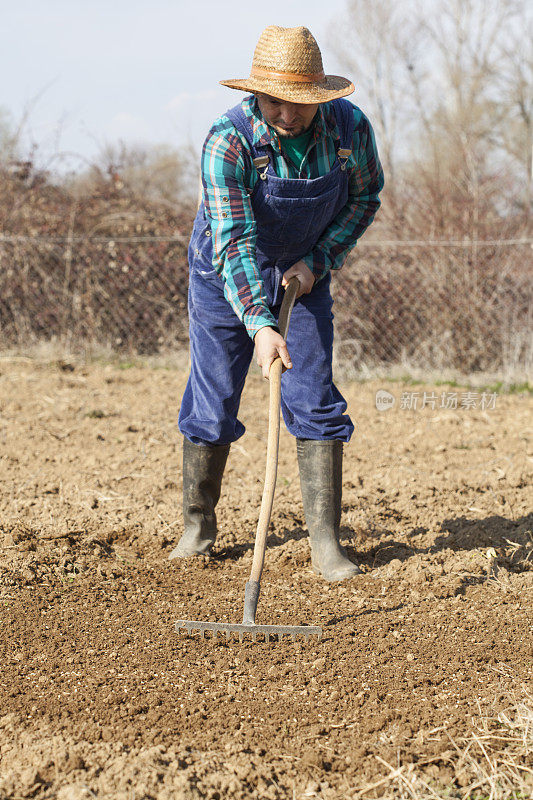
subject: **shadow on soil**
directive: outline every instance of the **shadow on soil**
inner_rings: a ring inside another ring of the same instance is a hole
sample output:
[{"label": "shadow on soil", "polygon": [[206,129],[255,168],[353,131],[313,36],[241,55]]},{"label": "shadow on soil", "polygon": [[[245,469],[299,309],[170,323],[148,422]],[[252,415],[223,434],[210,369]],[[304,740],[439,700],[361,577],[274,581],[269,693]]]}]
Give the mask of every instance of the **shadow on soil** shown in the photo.
[{"label": "shadow on soil", "polygon": [[[513,520],[497,515],[490,516],[483,519],[470,519],[463,516],[445,519],[440,526],[441,535],[437,536],[433,544],[427,547],[421,547],[392,539],[393,533],[386,529],[354,532],[347,528],[341,529],[341,538],[367,542],[372,539],[382,540],[368,549],[358,551],[354,545],[348,545],[347,549],[350,555],[375,568],[385,565],[396,559],[404,561],[414,555],[431,555],[447,550],[455,552],[485,549],[490,547],[520,550],[523,556],[533,549],[533,513]],[[415,528],[406,534],[410,538],[429,533],[427,528]]]},{"label": "shadow on soil", "polygon": [[[290,541],[297,541],[308,538],[307,530],[300,526],[292,529],[285,528],[274,534],[270,534],[267,538],[267,549],[273,549],[282,546]],[[218,552],[213,553],[213,558],[223,560],[238,560],[246,553],[253,550],[254,546],[254,541],[235,545],[223,549]]]},{"label": "shadow on soil", "polygon": [[[357,562],[365,564],[371,569],[379,568],[395,560],[406,561],[414,555],[430,555],[449,550],[456,552],[495,548],[514,549],[514,571],[524,571],[533,550],[533,513],[513,520],[497,515],[490,516],[483,519],[470,519],[463,516],[445,519],[440,526],[441,533],[430,546],[422,547],[393,539],[393,533],[386,528],[354,531],[347,527],[341,527],[341,539],[350,557]],[[299,541],[308,537],[307,529],[299,526],[294,528],[285,528],[277,533],[268,536],[267,546],[270,550],[280,547],[291,541]],[[253,541],[223,549],[212,556],[219,560],[238,560],[246,553],[253,550]],[[407,536],[411,539],[428,533],[428,528],[418,527],[407,532]],[[367,549],[358,549],[356,543],[366,542],[377,540],[376,544]]]}]

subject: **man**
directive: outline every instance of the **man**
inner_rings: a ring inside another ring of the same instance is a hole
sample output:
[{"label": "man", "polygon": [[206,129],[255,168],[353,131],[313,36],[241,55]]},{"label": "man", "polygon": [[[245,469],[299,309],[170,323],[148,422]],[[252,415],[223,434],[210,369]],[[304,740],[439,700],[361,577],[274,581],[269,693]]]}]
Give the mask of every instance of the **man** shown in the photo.
[{"label": "man", "polygon": [[[216,536],[215,508],[220,495],[222,476],[230,447],[245,431],[237,416],[241,394],[254,349],[265,378],[274,359],[280,356],[286,369],[282,381],[282,409],[286,427],[296,438],[302,495],[314,570],[328,581],[342,580],[360,572],[339,544],[342,480],[342,449],[354,430],[344,400],[332,379],[333,316],[330,289],[331,271],[341,267],[347,255],[374,218],[384,180],[372,130],[362,111],[342,98],[355,90],[348,79],[324,75],[320,50],[308,29],[270,26],[263,31],[255,50],[249,79],[221,81],[223,85],[253,93],[215,122],[204,144],[202,158],[203,198],[198,210],[189,247],[190,280],[189,297],[191,371],[180,409],[179,426],[184,436],[183,461],[184,533],[169,558],[209,553]],[[295,275],[300,285],[286,342],[275,327],[285,285]]]}]

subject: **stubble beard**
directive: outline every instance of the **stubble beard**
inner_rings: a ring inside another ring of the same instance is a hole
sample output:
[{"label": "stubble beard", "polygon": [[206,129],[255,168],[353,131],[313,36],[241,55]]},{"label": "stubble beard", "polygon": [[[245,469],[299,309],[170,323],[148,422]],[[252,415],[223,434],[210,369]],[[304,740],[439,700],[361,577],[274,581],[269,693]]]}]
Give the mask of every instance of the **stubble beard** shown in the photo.
[{"label": "stubble beard", "polygon": [[304,133],[306,130],[305,126],[302,123],[296,130],[292,131],[288,131],[276,126],[275,129],[279,136],[284,138],[291,139],[296,138]]}]

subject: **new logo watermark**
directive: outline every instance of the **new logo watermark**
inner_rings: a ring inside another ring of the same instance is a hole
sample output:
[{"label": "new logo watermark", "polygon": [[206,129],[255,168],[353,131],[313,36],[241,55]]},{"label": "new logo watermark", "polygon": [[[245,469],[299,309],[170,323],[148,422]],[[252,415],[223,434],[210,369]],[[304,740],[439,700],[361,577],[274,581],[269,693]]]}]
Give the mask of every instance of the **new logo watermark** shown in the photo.
[{"label": "new logo watermark", "polygon": [[381,389],[376,392],[375,401],[376,409],[379,411],[385,411],[391,409],[395,402],[395,397],[389,392],[383,389]]},{"label": "new logo watermark", "polygon": [[[421,410],[427,407],[434,409],[463,409],[468,410],[477,409],[485,411],[495,409],[497,393],[467,391],[463,392],[443,391],[439,393],[422,391],[402,391],[398,407],[402,410]],[[386,390],[380,388],[375,394],[375,406],[378,411],[386,411],[393,407],[396,397]]]}]

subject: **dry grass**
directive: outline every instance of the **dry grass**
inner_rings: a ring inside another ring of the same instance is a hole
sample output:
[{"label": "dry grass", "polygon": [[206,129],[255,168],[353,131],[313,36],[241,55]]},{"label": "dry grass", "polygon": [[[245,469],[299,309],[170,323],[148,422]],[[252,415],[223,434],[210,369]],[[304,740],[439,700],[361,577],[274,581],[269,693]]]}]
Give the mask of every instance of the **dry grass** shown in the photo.
[{"label": "dry grass", "polygon": [[[448,736],[451,748],[432,764],[408,763],[393,765],[378,757],[386,772],[381,778],[359,789],[349,796],[351,800],[366,798],[370,800],[447,800],[529,800],[533,795],[533,698],[525,688],[522,700],[510,702],[509,708],[493,717],[480,716],[473,724],[471,734],[460,742]],[[451,770],[453,774],[451,781],[442,782],[442,775]]]}]

